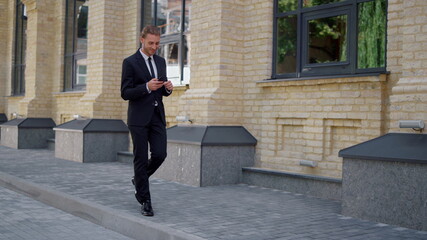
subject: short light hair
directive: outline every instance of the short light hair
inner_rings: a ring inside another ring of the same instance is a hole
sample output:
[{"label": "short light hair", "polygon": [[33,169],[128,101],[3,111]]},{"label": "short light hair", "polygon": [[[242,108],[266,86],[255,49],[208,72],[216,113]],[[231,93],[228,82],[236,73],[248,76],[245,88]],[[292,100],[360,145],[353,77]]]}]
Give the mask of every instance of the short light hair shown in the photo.
[{"label": "short light hair", "polygon": [[141,32],[141,36],[142,38],[146,38],[147,35],[150,34],[154,35],[159,36],[161,35],[160,30],[159,28],[155,26],[149,25],[150,26],[145,26]]}]

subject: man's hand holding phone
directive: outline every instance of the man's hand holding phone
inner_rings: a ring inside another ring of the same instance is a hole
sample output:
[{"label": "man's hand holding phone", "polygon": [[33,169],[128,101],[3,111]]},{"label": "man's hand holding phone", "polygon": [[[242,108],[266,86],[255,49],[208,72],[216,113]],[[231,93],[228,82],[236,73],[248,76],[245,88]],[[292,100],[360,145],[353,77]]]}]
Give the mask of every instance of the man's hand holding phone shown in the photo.
[{"label": "man's hand holding phone", "polygon": [[164,84],[164,82],[156,78],[154,78],[150,80],[147,84],[150,91],[155,91],[162,87]]},{"label": "man's hand holding phone", "polygon": [[171,81],[167,80],[164,82],[163,83],[163,84],[167,90],[171,92],[173,89],[173,85]]}]

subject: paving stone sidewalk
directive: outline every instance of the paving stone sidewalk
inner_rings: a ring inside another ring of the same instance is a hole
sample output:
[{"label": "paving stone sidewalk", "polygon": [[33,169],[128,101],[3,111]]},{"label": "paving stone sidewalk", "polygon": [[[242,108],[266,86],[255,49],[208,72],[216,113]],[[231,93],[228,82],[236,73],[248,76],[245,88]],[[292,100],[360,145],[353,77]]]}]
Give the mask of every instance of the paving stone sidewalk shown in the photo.
[{"label": "paving stone sidewalk", "polygon": [[0,239],[9,240],[75,240],[79,239],[102,240],[129,240],[132,239],[98,225],[87,221],[52,207],[39,202],[21,194],[0,187]]},{"label": "paving stone sidewalk", "polygon": [[245,185],[246,184],[207,187],[199,188],[166,181],[159,179],[151,179],[152,201],[156,216],[150,218],[144,217],[139,213],[139,206],[133,195],[134,190],[129,178],[133,175],[132,165],[122,163],[80,163],[54,158],[54,151],[44,150],[32,150],[24,149],[18,150],[0,146],[0,171],[30,182],[68,194],[101,205],[146,221],[204,239],[221,240],[256,240],[279,239],[347,239],[351,240],[362,239],[389,239],[393,240],[402,239],[427,240],[427,232],[404,228],[347,217],[340,214],[340,203],[336,201],[325,200],[288,192]]}]

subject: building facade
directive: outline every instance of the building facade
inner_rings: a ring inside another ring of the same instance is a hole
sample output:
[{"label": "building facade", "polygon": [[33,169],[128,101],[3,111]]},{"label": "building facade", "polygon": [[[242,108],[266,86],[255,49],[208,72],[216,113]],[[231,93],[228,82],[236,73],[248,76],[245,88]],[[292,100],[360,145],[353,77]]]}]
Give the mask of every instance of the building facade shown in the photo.
[{"label": "building facade", "polygon": [[[244,126],[258,141],[256,148],[256,167],[310,175],[341,178],[343,160],[337,156],[339,150],[390,132],[412,132],[398,128],[398,120],[427,120],[427,4],[425,0],[220,0],[152,0],[0,0],[0,113],[5,113],[8,119],[20,117],[51,118],[59,125],[77,117],[127,120],[127,103],[120,98],[121,65],[124,58],[134,53],[139,47],[139,31],[144,24],[155,24],[162,28],[162,49],[159,53],[167,59],[169,77],[175,84],[174,94],[165,99],[168,127],[178,124],[177,115],[192,120],[184,124],[205,125],[231,125]],[[302,160],[310,162],[315,168],[301,164]]]}]

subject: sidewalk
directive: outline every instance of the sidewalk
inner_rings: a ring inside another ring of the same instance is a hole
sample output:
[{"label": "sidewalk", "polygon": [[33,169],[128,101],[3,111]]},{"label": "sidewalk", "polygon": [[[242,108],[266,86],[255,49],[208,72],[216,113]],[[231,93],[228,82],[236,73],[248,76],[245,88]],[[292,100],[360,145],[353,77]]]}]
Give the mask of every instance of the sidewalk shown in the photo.
[{"label": "sidewalk", "polygon": [[[356,219],[340,215],[340,203],[282,191],[245,185],[244,184],[198,188],[151,178],[151,190],[153,206],[155,213],[155,217],[144,217],[139,213],[140,208],[133,195],[134,190],[129,178],[133,175],[132,165],[120,163],[79,163],[55,158],[52,150],[18,150],[0,146],[0,186],[24,193],[32,198],[103,226],[133,239],[202,239],[253,240],[276,239],[348,239],[352,240],[361,239],[416,239],[427,239],[427,232],[409,229]],[[0,220],[1,226],[4,220]]]},{"label": "sidewalk", "polygon": [[66,240],[79,239],[102,240],[130,240],[132,239],[93,223],[87,221],[49,206],[30,198],[7,189],[0,187],[0,239],[15,240],[29,239],[34,240]]}]

